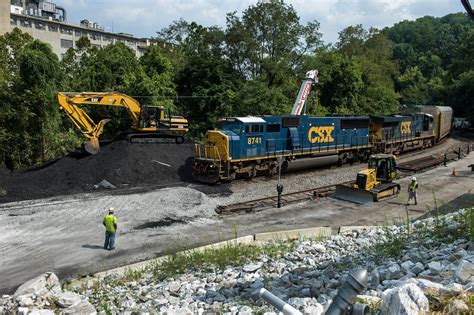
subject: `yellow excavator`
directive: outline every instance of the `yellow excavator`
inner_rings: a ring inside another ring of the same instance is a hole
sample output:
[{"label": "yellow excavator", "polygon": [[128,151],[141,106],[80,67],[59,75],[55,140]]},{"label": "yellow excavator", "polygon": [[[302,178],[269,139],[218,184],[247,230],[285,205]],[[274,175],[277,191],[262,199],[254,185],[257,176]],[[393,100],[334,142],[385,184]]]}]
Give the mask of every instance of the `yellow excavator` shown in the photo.
[{"label": "yellow excavator", "polygon": [[366,204],[383,199],[398,195],[400,192],[400,185],[392,181],[397,178],[396,160],[395,156],[390,154],[375,154],[370,156],[367,169],[360,171],[357,175],[355,183],[349,186],[345,185],[337,185],[334,197],[338,199],[349,201],[360,204]]},{"label": "yellow excavator", "polygon": [[87,139],[84,144],[84,149],[91,154],[95,154],[99,152],[100,147],[99,138],[103,131],[105,124],[111,120],[107,119],[101,120],[97,123],[93,121],[85,111],[80,106],[85,105],[110,106],[125,108],[132,121],[131,129],[134,131],[125,135],[130,142],[154,143],[152,142],[173,142],[179,144],[184,143],[184,135],[188,130],[188,122],[183,116],[172,116],[170,111],[165,109],[161,106],[156,106],[140,105],[138,101],[127,95],[116,92],[59,92],[57,95],[59,106]]}]

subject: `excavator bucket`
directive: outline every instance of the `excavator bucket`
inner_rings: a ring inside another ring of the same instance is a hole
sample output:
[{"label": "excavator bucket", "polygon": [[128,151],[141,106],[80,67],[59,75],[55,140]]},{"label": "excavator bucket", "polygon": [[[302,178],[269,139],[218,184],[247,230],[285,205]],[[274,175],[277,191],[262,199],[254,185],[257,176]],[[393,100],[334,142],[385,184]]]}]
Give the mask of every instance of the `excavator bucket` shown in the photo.
[{"label": "excavator bucket", "polygon": [[92,155],[97,154],[99,151],[100,147],[98,138],[94,137],[92,138],[90,138],[84,142],[84,147],[85,151]]},{"label": "excavator bucket", "polygon": [[374,199],[373,194],[369,191],[344,185],[336,185],[336,191],[334,195],[335,198],[359,204],[369,204],[373,203]]}]

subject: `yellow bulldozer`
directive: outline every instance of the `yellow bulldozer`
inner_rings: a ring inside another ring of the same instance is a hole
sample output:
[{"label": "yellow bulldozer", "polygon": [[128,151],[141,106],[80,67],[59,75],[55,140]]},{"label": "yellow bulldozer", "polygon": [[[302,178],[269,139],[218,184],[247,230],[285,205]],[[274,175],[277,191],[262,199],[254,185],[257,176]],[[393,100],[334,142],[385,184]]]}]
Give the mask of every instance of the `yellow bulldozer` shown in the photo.
[{"label": "yellow bulldozer", "polygon": [[334,195],[335,198],[352,202],[359,204],[367,204],[387,198],[395,196],[400,193],[400,185],[392,181],[397,178],[396,160],[395,156],[390,154],[375,154],[370,156],[367,169],[361,170],[357,175],[355,183],[351,185],[337,185],[335,194]]},{"label": "yellow bulldozer", "polygon": [[170,111],[160,106],[156,106],[140,105],[138,101],[127,95],[116,92],[59,92],[57,95],[60,108],[62,109],[81,132],[86,139],[84,146],[85,150],[91,154],[97,154],[100,148],[99,138],[103,131],[104,126],[110,119],[103,119],[96,123],[90,117],[81,107],[84,105],[107,106],[124,108],[131,119],[131,126],[132,132],[126,134],[126,138],[131,142],[153,143],[154,142],[171,142],[179,144],[184,143],[184,135],[188,130],[188,122],[183,116],[172,116]]}]

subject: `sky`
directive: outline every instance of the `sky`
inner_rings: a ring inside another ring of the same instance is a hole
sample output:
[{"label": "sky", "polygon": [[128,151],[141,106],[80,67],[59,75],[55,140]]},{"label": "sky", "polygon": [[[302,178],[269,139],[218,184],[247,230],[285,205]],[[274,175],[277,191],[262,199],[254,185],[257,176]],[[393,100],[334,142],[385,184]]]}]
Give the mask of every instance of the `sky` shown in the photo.
[{"label": "sky", "polygon": [[[67,11],[68,23],[77,24],[83,19],[99,23],[108,31],[129,33],[137,37],[154,37],[157,31],[169,25],[174,21],[183,18],[187,21],[193,21],[205,26],[225,26],[226,13],[236,11],[240,13],[251,5],[255,5],[259,0],[113,0],[54,0],[55,4],[62,5]],[[303,24],[316,19],[320,24],[320,30],[323,34],[324,43],[335,43],[341,30],[350,25],[362,24],[366,28],[371,27],[382,28],[404,20],[412,20],[427,15],[438,17],[457,12],[465,12],[460,0],[286,0],[297,12]]]}]

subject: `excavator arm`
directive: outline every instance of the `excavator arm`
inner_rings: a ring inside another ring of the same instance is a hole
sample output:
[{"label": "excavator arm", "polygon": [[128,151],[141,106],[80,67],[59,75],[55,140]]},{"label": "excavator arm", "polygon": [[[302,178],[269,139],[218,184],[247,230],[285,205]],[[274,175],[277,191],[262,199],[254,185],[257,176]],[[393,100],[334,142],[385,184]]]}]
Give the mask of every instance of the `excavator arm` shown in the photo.
[{"label": "excavator arm", "polygon": [[94,92],[85,92],[81,93],[67,92],[59,92],[57,95],[60,108],[62,108],[70,119],[87,139],[84,145],[86,151],[92,154],[96,154],[99,150],[99,136],[102,134],[104,126],[110,119],[105,119],[95,123],[79,106],[88,104],[95,105],[113,106],[126,108],[129,115],[132,120],[132,126],[137,127],[141,108],[138,102],[134,99],[124,94],[113,92],[98,93]]}]

